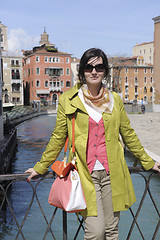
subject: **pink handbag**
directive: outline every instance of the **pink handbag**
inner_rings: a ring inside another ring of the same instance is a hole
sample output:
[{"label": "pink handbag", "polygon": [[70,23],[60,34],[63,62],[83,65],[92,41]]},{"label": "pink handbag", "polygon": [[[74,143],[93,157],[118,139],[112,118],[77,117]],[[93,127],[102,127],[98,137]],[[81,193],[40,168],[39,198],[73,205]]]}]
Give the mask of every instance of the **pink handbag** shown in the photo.
[{"label": "pink handbag", "polygon": [[56,172],[57,176],[57,177],[52,185],[49,195],[48,202],[52,205],[56,207],[60,208],[67,212],[78,212],[82,211],[86,209],[86,203],[84,194],[79,175],[75,165],[76,160],[74,142],[74,117],[73,115],[72,122],[72,151],[74,156],[72,161],[71,162],[67,164],[67,160],[66,153],[67,149],[68,139],[66,140],[65,147],[64,159],[63,162],[59,161],[57,161],[51,166],[52,170]]}]

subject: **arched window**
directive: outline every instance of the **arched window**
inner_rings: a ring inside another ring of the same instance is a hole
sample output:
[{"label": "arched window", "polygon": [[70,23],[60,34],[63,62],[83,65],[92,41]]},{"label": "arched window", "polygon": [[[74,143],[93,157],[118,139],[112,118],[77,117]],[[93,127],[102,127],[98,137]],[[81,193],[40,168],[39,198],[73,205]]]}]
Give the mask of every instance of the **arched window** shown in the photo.
[{"label": "arched window", "polygon": [[66,87],[70,87],[70,81],[66,81]]},{"label": "arched window", "polygon": [[144,93],[147,93],[147,87],[144,87]]},{"label": "arched window", "polygon": [[150,92],[153,92],[153,88],[151,86],[150,88]]}]

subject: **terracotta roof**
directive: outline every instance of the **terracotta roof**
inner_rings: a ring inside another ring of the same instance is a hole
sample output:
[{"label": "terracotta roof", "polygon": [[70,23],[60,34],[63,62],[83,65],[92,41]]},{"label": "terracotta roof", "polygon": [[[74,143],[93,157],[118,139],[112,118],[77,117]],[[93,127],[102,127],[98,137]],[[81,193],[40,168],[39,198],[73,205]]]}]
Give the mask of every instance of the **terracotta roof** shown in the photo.
[{"label": "terracotta roof", "polygon": [[24,55],[28,56],[31,55],[35,55],[40,54],[44,55],[42,54],[54,56],[57,55],[57,56],[60,55],[64,55],[71,56],[71,54],[59,51],[55,52],[57,51],[48,51],[44,48],[46,47],[40,48],[40,47],[36,49],[36,48],[35,46],[34,50],[26,51],[24,51]]},{"label": "terracotta roof", "polygon": [[135,45],[135,47],[138,46],[150,44],[154,43],[154,41],[150,42],[148,42]]}]

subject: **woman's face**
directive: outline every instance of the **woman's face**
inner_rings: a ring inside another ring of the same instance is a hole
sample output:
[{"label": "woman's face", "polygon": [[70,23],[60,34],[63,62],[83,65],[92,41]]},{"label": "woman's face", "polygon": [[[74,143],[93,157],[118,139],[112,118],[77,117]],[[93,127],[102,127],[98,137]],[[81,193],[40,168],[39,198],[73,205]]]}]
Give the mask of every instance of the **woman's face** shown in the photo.
[{"label": "woman's face", "polygon": [[[104,77],[105,73],[105,69],[103,63],[103,61],[101,57],[97,58],[98,57],[94,57],[90,59],[89,59],[84,70],[84,75],[86,80],[86,84],[89,86],[87,87],[91,86],[96,85],[94,86],[98,85],[97,86],[101,85],[101,83]],[[93,68],[94,67],[96,68]]]}]

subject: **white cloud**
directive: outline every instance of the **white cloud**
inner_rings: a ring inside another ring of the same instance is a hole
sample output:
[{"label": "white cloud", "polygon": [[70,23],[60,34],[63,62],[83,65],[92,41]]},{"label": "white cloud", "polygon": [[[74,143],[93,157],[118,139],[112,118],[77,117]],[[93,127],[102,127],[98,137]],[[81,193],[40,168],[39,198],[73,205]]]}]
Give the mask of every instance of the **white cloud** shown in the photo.
[{"label": "white cloud", "polygon": [[8,36],[8,50],[9,52],[25,50],[30,50],[34,47],[33,46],[39,45],[40,36],[32,36],[28,35],[26,31],[22,28],[18,28],[16,29],[11,29]]}]

